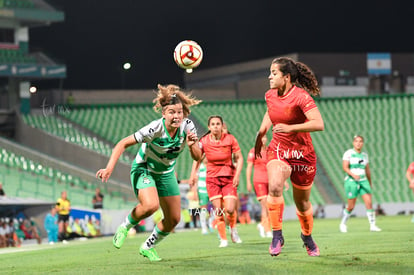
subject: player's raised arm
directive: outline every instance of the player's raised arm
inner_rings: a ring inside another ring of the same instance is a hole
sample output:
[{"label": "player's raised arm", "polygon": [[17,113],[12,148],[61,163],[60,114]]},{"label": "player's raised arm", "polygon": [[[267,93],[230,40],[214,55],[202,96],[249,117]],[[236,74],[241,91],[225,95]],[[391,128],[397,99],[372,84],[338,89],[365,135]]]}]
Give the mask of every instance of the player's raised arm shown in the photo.
[{"label": "player's raised arm", "polygon": [[96,174],[96,177],[101,179],[103,183],[104,182],[107,182],[113,171],[118,160],[122,154],[125,150],[127,148],[137,143],[136,139],[135,139],[134,135],[130,135],[130,136],[124,138],[116,144],[117,145],[113,148],[112,153],[106,167],[107,168],[99,169]]}]

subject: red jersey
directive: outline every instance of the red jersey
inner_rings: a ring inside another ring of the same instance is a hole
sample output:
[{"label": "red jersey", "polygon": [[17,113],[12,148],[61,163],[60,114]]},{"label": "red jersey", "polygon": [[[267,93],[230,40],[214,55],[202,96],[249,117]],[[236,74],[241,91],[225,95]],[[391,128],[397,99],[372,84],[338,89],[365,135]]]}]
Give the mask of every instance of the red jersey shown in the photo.
[{"label": "red jersey", "polygon": [[[280,123],[289,124],[299,124],[307,121],[305,113],[317,107],[312,97],[304,89],[294,86],[286,95],[280,96],[278,94],[277,89],[270,89],[265,95],[269,117],[273,125]],[[291,132],[289,133],[274,133],[271,141],[268,147],[272,150],[278,151],[279,155],[282,150],[286,160],[293,157],[295,158],[300,154],[306,155],[308,153],[314,151],[311,137],[309,132]],[[292,156],[293,151],[295,155]]]},{"label": "red jersey", "polygon": [[249,151],[247,161],[249,163],[253,163],[254,171],[253,178],[253,182],[259,182],[266,183],[268,182],[268,178],[266,164],[267,166],[267,154],[266,150],[261,150],[261,158],[255,158],[255,148],[253,148]]},{"label": "red jersey", "polygon": [[233,135],[223,133],[220,140],[213,140],[210,134],[203,137],[199,141],[202,152],[206,155],[207,161],[207,177],[234,176],[235,168],[232,161],[232,154],[241,150],[237,141]]},{"label": "red jersey", "polygon": [[414,175],[414,162],[412,162],[409,166],[407,170],[408,171],[412,174]]}]

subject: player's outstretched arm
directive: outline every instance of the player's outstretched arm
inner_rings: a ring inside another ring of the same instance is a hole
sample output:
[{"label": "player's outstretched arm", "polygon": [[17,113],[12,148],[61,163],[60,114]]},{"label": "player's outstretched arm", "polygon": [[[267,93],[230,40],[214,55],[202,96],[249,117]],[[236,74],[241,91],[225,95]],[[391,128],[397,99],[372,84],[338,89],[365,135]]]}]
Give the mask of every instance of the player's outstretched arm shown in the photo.
[{"label": "player's outstretched arm", "polygon": [[105,169],[99,169],[96,174],[96,177],[101,179],[103,183],[104,182],[107,182],[114,169],[117,162],[120,157],[125,150],[127,148],[135,144],[137,144],[136,138],[132,135],[125,138],[118,142],[112,151],[112,153]]}]

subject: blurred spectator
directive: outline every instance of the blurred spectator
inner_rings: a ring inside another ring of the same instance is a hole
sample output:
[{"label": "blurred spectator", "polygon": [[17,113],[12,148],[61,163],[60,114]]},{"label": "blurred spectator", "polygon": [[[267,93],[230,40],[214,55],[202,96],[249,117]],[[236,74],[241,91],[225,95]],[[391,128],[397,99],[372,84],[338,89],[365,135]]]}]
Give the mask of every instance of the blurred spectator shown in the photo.
[{"label": "blurred spectator", "polygon": [[183,220],[184,224],[184,228],[191,228],[192,218],[188,209],[182,209],[181,212],[181,216]]},{"label": "blurred spectator", "polygon": [[44,226],[48,236],[48,240],[49,244],[53,244],[57,242],[58,238],[58,217],[56,208],[55,207],[51,209],[50,213],[47,214],[44,221]]},{"label": "blurred spectator", "polygon": [[70,224],[66,230],[68,234],[68,238],[71,239],[84,237],[85,236],[82,224],[81,223],[79,218],[75,218],[75,219],[70,227]]},{"label": "blurred spectator", "polygon": [[14,219],[10,219],[9,224],[10,240],[10,244],[14,247],[20,247],[21,245],[21,240],[16,231],[17,231],[16,225],[15,224],[17,220],[15,221]]},{"label": "blurred spectator", "polygon": [[35,224],[30,221],[30,220],[26,218],[26,219],[22,220],[24,221],[20,224],[20,228],[23,232],[25,236],[25,239],[36,239],[39,245],[40,243],[41,245],[41,239],[39,235],[38,231]]},{"label": "blurred spectator", "polygon": [[251,219],[250,214],[248,208],[249,201],[249,197],[247,193],[243,194],[240,194],[239,201],[239,222],[242,224],[251,224]]},{"label": "blurred spectator", "polygon": [[97,231],[93,222],[92,219],[89,219],[87,225],[86,224],[87,231],[86,229],[85,236],[86,236],[90,238],[92,237],[96,237],[97,235]]},{"label": "blurred spectator", "polygon": [[[101,227],[100,224],[100,220],[96,219],[94,222],[94,226],[96,231],[96,236],[101,236],[101,230],[100,232]],[[145,225],[145,220],[143,220],[144,222]],[[140,221],[140,223],[138,225],[142,223]]]},{"label": "blurred spectator", "polygon": [[375,211],[376,211],[376,216],[381,216],[379,215],[385,216],[386,214],[384,210],[379,203],[378,205],[377,203],[377,207]]},{"label": "blurred spectator", "polygon": [[6,225],[3,217],[2,219],[1,217],[0,222],[0,248],[6,247],[7,245],[6,229]]},{"label": "blurred spectator", "polygon": [[325,216],[325,211],[323,205],[319,204],[318,205],[318,206],[316,210],[315,209],[314,217],[317,218],[325,218],[326,214]]},{"label": "blurred spectator", "polygon": [[96,188],[95,193],[92,200],[93,208],[94,209],[103,209],[103,201],[104,195],[100,192],[100,188]]},{"label": "blurred spectator", "polygon": [[4,191],[2,183],[0,181],[0,196],[6,196],[5,191]]}]

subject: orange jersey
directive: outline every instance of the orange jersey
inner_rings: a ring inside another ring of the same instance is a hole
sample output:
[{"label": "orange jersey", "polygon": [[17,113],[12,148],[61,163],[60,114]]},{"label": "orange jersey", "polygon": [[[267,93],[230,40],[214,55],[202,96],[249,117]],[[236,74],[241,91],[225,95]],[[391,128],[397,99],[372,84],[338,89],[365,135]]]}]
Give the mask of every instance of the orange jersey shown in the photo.
[{"label": "orange jersey", "polygon": [[212,139],[210,134],[203,137],[199,141],[201,150],[205,155],[207,159],[207,177],[234,176],[235,168],[232,161],[232,154],[241,150],[238,143],[234,136],[230,134],[225,134],[223,133],[220,140],[218,141]]},{"label": "orange jersey", "polygon": [[[298,124],[306,122],[307,120],[305,113],[317,107],[313,99],[305,90],[295,86],[284,96],[279,96],[276,89],[270,89],[265,95],[269,117],[273,125],[280,123],[289,124]],[[269,147],[272,151],[278,151],[280,154],[282,150],[286,160],[287,159],[298,156],[290,156],[293,150],[297,154],[299,153],[305,155],[314,151],[311,137],[309,132],[291,132],[289,133],[273,133],[272,141],[270,142]]]},{"label": "orange jersey", "polygon": [[267,168],[266,169],[267,161],[267,155],[266,150],[261,150],[261,154],[262,158],[255,158],[255,150],[253,147],[249,152],[247,160],[248,163],[253,163],[254,172],[253,175],[253,182],[258,182],[267,183],[268,181]]}]

